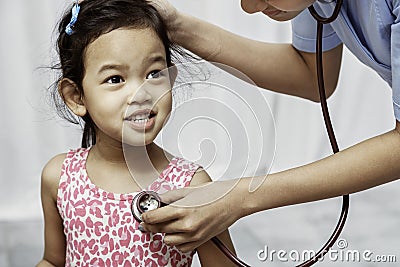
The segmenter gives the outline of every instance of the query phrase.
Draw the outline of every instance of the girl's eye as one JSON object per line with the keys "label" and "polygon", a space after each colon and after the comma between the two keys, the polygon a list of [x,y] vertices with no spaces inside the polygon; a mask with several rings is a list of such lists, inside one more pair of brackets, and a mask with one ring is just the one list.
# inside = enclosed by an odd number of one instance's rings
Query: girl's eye
{"label": "girl's eye", "polygon": [[155,71],[151,71],[146,77],[146,79],[156,79],[161,77],[162,75],[163,77],[163,74],[161,70],[153,70]]}
{"label": "girl's eye", "polygon": [[117,84],[125,81],[123,79],[121,76],[113,76],[106,80],[107,83],[112,84]]}

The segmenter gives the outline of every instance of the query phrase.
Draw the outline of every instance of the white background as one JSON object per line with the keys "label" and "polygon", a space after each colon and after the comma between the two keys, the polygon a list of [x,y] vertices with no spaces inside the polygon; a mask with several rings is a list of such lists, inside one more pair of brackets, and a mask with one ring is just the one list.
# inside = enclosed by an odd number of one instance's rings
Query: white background
{"label": "white background", "polygon": [[[80,129],[59,119],[47,101],[46,89],[53,82],[54,73],[46,68],[55,60],[54,46],[55,40],[54,29],[59,16],[70,1],[52,0],[18,0],[10,1],[0,0],[0,7],[0,56],[1,105],[0,126],[0,235],[0,266],[31,266],[40,259],[42,251],[42,216],[40,202],[40,173],[43,166],[52,156],[80,145]],[[267,245],[270,250],[318,250],[327,239],[336,224],[342,202],[339,198],[315,203],[298,205],[259,213],[241,220],[232,226],[230,230],[237,252],[242,259],[253,266],[294,266],[293,262],[259,262],[256,253]],[[363,66],[345,49],[342,69],[338,89],[329,100],[330,109],[339,144],[343,149],[363,140],[392,129],[394,125],[390,88],[375,73]],[[323,125],[318,104],[295,98],[262,91],[273,112],[276,129],[276,152],[272,167],[273,172],[305,164],[331,154]],[[389,184],[351,196],[350,213],[342,237],[346,239],[351,250],[370,250],[376,255],[396,255],[400,262],[400,233],[399,182]],[[239,1],[221,0],[173,0],[173,4],[181,10],[214,23],[238,34],[261,41],[278,42],[290,42],[290,23],[275,23],[262,15],[247,15],[241,10]],[[375,263],[331,262],[327,260],[319,266],[395,266],[396,264]],[[244,175],[265,172],[265,165],[250,164]],[[248,157],[249,148],[241,142],[231,144]],[[257,98],[261,91],[254,88],[247,91],[246,97]],[[219,176],[216,166],[220,166],[217,159],[209,170],[211,176]],[[236,177],[244,173],[233,169],[227,171],[223,176]],[[182,143],[182,147],[194,145]],[[215,141],[218,148],[218,137]],[[217,153],[225,153],[219,149]]]}

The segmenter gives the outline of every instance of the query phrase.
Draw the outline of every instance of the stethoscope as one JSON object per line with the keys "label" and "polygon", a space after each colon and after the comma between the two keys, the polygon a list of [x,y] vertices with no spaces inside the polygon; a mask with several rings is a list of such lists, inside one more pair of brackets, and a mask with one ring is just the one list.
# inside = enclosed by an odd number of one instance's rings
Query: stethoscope
{"label": "stethoscope", "polygon": [[[316,19],[317,23],[316,57],[319,93],[322,111],[327,132],[333,152],[334,153],[340,152],[338,146],[330,118],[326,98],[323,71],[322,48],[322,43],[323,25],[333,22],[337,17],[340,11],[343,1],[344,0],[337,0],[335,8],[331,16],[327,18],[320,16],[312,5],[308,9],[312,16]],[[344,195],[343,197],[341,213],[339,220],[333,232],[328,240],[322,248],[318,251],[314,257],[296,266],[297,267],[306,267],[314,265],[317,261],[327,253],[337,240],[343,228],[347,218],[349,207],[349,195]],[[147,211],[156,209],[166,205],[161,200],[157,193],[150,191],[144,191],[137,194],[133,200],[131,206],[132,213],[135,219],[139,222],[141,222],[141,214]],[[231,252],[217,237],[213,237],[211,240],[232,262],[241,267],[251,267],[242,261]],[[333,2],[333,0],[319,0],[322,2]]]}
{"label": "stethoscope", "polygon": [[[134,217],[137,222],[141,223],[142,221],[141,215],[145,212],[159,208],[168,205],[162,202],[159,196],[156,192],[152,191],[140,191],[134,198],[131,204],[131,210]],[[242,266],[251,267],[243,262],[222,243],[217,237],[210,238],[216,246],[233,262],[238,266]]]}

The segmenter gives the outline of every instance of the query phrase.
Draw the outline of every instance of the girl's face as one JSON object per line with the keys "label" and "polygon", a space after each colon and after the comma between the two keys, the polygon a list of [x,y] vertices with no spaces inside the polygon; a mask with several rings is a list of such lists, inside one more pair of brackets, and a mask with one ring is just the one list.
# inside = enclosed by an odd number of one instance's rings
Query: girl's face
{"label": "girl's face", "polygon": [[84,93],[83,102],[87,111],[90,115],[97,128],[97,136],[105,136],[119,142],[123,141],[134,146],[149,145],[155,138],[163,126],[171,110],[172,102],[170,77],[165,70],[167,66],[165,50],[163,44],[154,31],[150,29],[117,29],[102,35],[88,46],[85,52],[84,59],[85,73],[82,84]]}
{"label": "girl's face", "polygon": [[295,17],[300,13],[306,8],[316,1],[314,0],[241,0],[241,5],[243,10],[248,13],[252,14],[253,13],[261,12],[273,19],[279,21],[286,21],[291,19]]}

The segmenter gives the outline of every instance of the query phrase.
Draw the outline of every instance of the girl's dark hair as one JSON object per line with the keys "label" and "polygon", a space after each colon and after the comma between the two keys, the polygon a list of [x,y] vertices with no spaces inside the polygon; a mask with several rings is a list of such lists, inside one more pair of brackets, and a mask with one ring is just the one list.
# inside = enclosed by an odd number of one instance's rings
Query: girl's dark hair
{"label": "girl's dark hair", "polygon": [[[59,56],[59,62],[52,68],[61,70],[61,74],[55,82],[51,92],[57,111],[60,116],[73,123],[78,124],[83,123],[66,106],[57,89],[57,85],[62,78],[67,78],[73,81],[77,86],[79,91],[83,96],[82,83],[85,71],[83,59],[86,47],[101,35],[119,28],[130,28],[139,29],[150,28],[156,33],[164,45],[166,54],[167,65],[171,67],[173,59],[177,59],[185,52],[171,43],[167,34],[167,29],[162,19],[156,10],[145,0],[84,0],[80,5],[80,11],[76,22],[73,27],[73,31],[72,35],[68,35],[65,30],[71,19],[71,11],[72,7],[64,14],[58,25],[57,51]],[[82,139],[82,147],[87,147],[96,143],[96,126],[88,113],[82,117],[84,127]]]}

